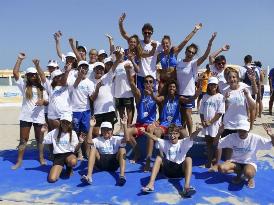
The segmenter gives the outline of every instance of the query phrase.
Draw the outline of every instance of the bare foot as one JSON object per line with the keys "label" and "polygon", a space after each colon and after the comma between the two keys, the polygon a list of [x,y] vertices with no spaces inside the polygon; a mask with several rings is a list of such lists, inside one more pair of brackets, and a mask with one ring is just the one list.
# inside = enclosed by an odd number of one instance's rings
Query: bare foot
{"label": "bare foot", "polygon": [[208,161],[205,165],[205,168],[211,168],[212,166],[213,165],[209,162]]}
{"label": "bare foot", "polygon": [[23,161],[20,161],[18,162],[10,168],[13,170],[15,170],[19,168],[20,166],[21,168],[22,162]]}
{"label": "bare foot", "polygon": [[247,186],[248,188],[253,189],[255,188],[255,182],[253,178],[251,180],[250,178],[247,182]]}

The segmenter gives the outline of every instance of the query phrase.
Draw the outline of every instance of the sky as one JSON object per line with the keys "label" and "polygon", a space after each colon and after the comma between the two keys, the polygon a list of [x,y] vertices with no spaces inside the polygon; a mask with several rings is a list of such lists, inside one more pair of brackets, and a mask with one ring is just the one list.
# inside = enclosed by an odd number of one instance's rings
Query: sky
{"label": "sky", "polygon": [[[81,45],[85,45],[88,49],[92,48],[109,50],[108,41],[104,34],[108,33],[113,36],[115,44],[127,48],[127,43],[120,35],[118,27],[118,20],[123,11],[127,14],[124,24],[126,31],[130,34],[137,34],[143,40],[141,29],[144,23],[150,22],[154,28],[153,39],[160,41],[164,35],[171,35],[172,45],[176,46],[189,34],[197,23],[201,22],[204,26],[188,43],[196,43],[199,47],[198,57],[202,55],[213,32],[218,32],[211,51],[215,51],[227,43],[231,46],[230,50],[223,53],[226,57],[228,63],[242,65],[244,56],[248,54],[252,55],[254,60],[260,60],[264,67],[274,67],[274,57],[273,53],[274,45],[274,0],[173,0],[140,0],[136,1],[128,0],[110,0],[106,1],[92,0],[49,0],[45,1],[33,0],[10,0],[0,2],[0,23],[1,27],[0,44],[0,69],[13,68],[19,52],[23,51],[28,56],[21,66],[22,70],[33,65],[32,59],[39,58],[41,66],[45,68],[49,59],[59,59],[55,49],[54,32],[61,30],[63,34],[61,42],[61,46],[63,53],[70,51],[68,38],[72,37],[78,40]],[[184,50],[178,56],[184,58]]]}

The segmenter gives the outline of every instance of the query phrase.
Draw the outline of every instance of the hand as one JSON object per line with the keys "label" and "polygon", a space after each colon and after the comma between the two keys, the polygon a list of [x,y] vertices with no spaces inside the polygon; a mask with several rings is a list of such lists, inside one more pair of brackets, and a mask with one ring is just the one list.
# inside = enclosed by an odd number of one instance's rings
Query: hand
{"label": "hand", "polygon": [[221,135],[224,131],[224,124],[222,124],[219,128],[218,133]]}
{"label": "hand", "polygon": [[142,134],[143,133],[146,131],[144,127],[140,127],[139,130]]}
{"label": "hand", "polygon": [[94,127],[96,124],[96,120],[94,115],[93,115],[90,120],[90,127]]}
{"label": "hand", "polygon": [[151,44],[152,47],[155,48],[157,47],[157,42],[156,41],[152,41]]}
{"label": "hand", "polygon": [[262,124],[264,129],[270,137],[274,137],[271,126],[269,125],[271,124],[265,123]]}
{"label": "hand", "polygon": [[55,33],[54,34],[54,38],[56,41],[60,41],[62,34],[60,30]]}
{"label": "hand", "polygon": [[36,68],[37,67],[39,66],[39,59],[34,59],[32,60]]}
{"label": "hand", "polygon": [[248,68],[246,72],[248,77],[250,81],[254,81],[255,80],[256,82],[256,76],[255,71],[251,68],[252,69]]}
{"label": "hand", "polygon": [[247,88],[245,88],[241,91],[243,92],[245,96],[247,96],[249,92]]}
{"label": "hand", "polygon": [[211,44],[216,37],[217,36],[217,32],[214,32],[211,37],[209,41],[209,44]]}
{"label": "hand", "polygon": [[43,106],[44,104],[44,100],[42,99],[38,99],[36,103],[35,102],[35,106]]}
{"label": "hand", "polygon": [[202,23],[198,23],[197,25],[196,23],[194,30],[197,31],[201,29],[202,27]]}
{"label": "hand", "polygon": [[72,38],[70,38],[68,39],[70,44],[73,45],[74,45],[74,39]]}
{"label": "hand", "polygon": [[22,60],[25,59],[26,56],[25,53],[21,52],[18,54],[18,59]]}
{"label": "hand", "polygon": [[110,40],[113,40],[113,37],[111,35],[107,34],[104,35]]}
{"label": "hand", "polygon": [[48,125],[47,124],[43,124],[41,128],[41,132],[44,133],[48,131]]}
{"label": "hand", "polygon": [[126,17],[126,13],[122,13],[122,14],[119,19],[119,22],[122,23]]}
{"label": "hand", "polygon": [[78,71],[78,76],[77,77],[81,79],[82,79],[86,76],[87,72],[88,71],[84,69],[83,70],[81,66]]}
{"label": "hand", "polygon": [[86,138],[87,135],[85,133],[81,133],[79,137],[79,142],[80,144],[84,142]]}
{"label": "hand", "polygon": [[122,119],[121,120],[121,124],[123,125],[127,125],[127,119],[128,119],[126,115],[124,114]]}
{"label": "hand", "polygon": [[153,96],[153,89],[152,88],[150,89],[144,89],[144,90],[146,94],[151,96],[152,94]]}
{"label": "hand", "polygon": [[196,88],[194,98],[197,98],[202,92],[202,86],[200,85]]}
{"label": "hand", "polygon": [[72,68],[72,63],[68,63],[64,66],[65,72],[70,72],[70,71]]}
{"label": "hand", "polygon": [[230,92],[226,92],[224,96],[225,98],[226,101],[230,96]]}
{"label": "hand", "polygon": [[99,81],[96,85],[96,89],[99,89],[103,84],[101,80],[99,80]]}
{"label": "hand", "polygon": [[132,64],[130,63],[126,63],[124,66],[125,70],[126,70],[130,71],[128,70],[132,69]]}
{"label": "hand", "polygon": [[222,51],[228,51],[230,49],[230,45],[227,44],[222,47]]}
{"label": "hand", "polygon": [[134,52],[129,54],[128,54],[127,58],[128,56],[128,61],[129,59],[132,63],[135,59],[135,55]]}

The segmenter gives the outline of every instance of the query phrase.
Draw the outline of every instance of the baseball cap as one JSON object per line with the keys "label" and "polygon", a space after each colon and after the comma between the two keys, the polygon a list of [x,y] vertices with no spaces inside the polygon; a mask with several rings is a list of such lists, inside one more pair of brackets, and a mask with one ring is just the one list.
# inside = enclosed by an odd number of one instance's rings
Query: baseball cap
{"label": "baseball cap", "polygon": [[55,77],[63,74],[61,70],[58,69],[54,71],[51,73],[51,79],[53,79]]}
{"label": "baseball cap", "polygon": [[72,57],[76,59],[76,55],[72,52],[68,52],[66,55],[66,59],[68,57]]}
{"label": "baseball cap", "polygon": [[87,54],[87,48],[84,46],[81,45],[76,48],[79,49],[81,48],[84,49]]}
{"label": "baseball cap", "polygon": [[237,129],[248,131],[250,130],[250,123],[246,120],[239,120],[237,124]]}
{"label": "baseball cap", "polygon": [[[123,48],[121,46],[120,48],[120,52],[124,53],[125,52]],[[117,48],[118,50],[117,46],[113,53],[117,52],[118,51]]]}
{"label": "baseball cap", "polygon": [[101,127],[102,128],[106,128],[113,129],[112,126],[113,125],[109,122],[102,122]]}
{"label": "baseball cap", "polygon": [[105,67],[104,63],[100,62],[96,62],[95,64],[94,62],[94,68],[99,67],[97,66],[102,66],[104,69]]}
{"label": "baseball cap", "polygon": [[101,49],[100,51],[99,49],[98,55],[105,54],[106,55],[108,54],[104,51],[106,50]]}
{"label": "baseball cap", "polygon": [[82,65],[86,65],[89,66],[88,62],[86,61],[79,61],[78,66],[78,67]]}
{"label": "baseball cap", "polygon": [[37,72],[36,68],[32,67],[30,67],[26,69],[26,74],[29,73],[37,73]]}
{"label": "baseball cap", "polygon": [[208,80],[208,84],[218,84],[218,79],[215,77],[210,77]]}
{"label": "baseball cap", "polygon": [[104,64],[108,63],[109,62],[113,62],[112,59],[112,57],[108,57],[104,59]]}
{"label": "baseball cap", "polygon": [[47,67],[56,67],[54,68],[58,67],[58,63],[57,60],[49,60]]}
{"label": "baseball cap", "polygon": [[70,122],[72,121],[72,114],[70,113],[63,113],[60,118],[60,120],[66,120]]}

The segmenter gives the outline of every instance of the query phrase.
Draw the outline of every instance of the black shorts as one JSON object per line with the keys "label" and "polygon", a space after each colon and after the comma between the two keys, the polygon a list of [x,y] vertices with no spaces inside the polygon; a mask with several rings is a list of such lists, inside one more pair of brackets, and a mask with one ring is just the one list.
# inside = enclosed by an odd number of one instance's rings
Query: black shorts
{"label": "black shorts", "polygon": [[221,136],[221,138],[225,137],[230,134],[235,133],[238,131],[236,130],[225,129]]}
{"label": "black shorts", "polygon": [[35,127],[42,127],[43,124],[30,122],[20,120],[20,128],[29,127],[31,127],[33,125]]}
{"label": "black shorts", "polygon": [[66,153],[54,154],[53,166],[56,165],[64,166],[66,163],[66,158],[71,155],[76,155],[72,152],[70,152]]}
{"label": "black shorts", "polygon": [[165,158],[162,158],[162,167],[161,167],[164,174],[166,176],[169,178],[179,178],[184,177],[183,165],[183,161],[181,164],[178,164],[174,162],[170,161]]}
{"label": "black shorts", "polygon": [[100,160],[96,160],[95,164],[97,168],[101,169],[99,170],[108,171],[115,171],[120,167],[119,162],[116,157],[118,155],[116,154],[100,154]]}
{"label": "black shorts", "polygon": [[109,112],[95,115],[96,123],[95,127],[100,127],[103,121],[104,122],[106,121],[111,123],[114,128],[114,124],[117,122],[117,118],[115,112],[113,111],[114,112]]}
{"label": "black shorts", "polygon": [[115,98],[115,105],[116,109],[122,108],[124,107],[129,108],[133,108],[134,106],[134,98],[132,97],[128,98]]}

